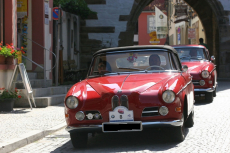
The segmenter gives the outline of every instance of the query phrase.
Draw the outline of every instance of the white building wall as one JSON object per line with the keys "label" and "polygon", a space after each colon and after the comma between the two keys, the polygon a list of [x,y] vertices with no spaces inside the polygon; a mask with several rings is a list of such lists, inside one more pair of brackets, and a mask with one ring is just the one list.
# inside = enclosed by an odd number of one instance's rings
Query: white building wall
{"label": "white building wall", "polygon": [[[46,51],[45,49],[44,52],[46,55],[46,60],[45,58],[46,62],[45,61],[46,65],[46,70],[50,70],[50,71],[46,71],[46,78],[50,79],[49,78],[50,76],[49,72],[51,72],[51,66],[52,66],[50,57],[50,53],[51,52],[47,51],[48,49],[49,51],[50,50],[52,45],[53,45],[52,42],[52,35],[50,33],[50,24],[49,26],[51,19],[52,21],[52,14],[51,16],[52,11],[50,7],[52,6],[49,6],[49,11],[48,9],[49,15],[49,19],[48,24],[45,24],[44,29],[44,35],[45,39],[43,40],[45,40],[44,45],[45,43],[44,47],[47,49]],[[46,3],[49,5],[49,3],[47,2],[43,2]]]}
{"label": "white building wall", "polygon": [[[63,60],[67,61],[68,59],[68,46],[70,49],[70,60],[75,60],[76,66],[77,64],[79,69],[79,54],[74,54],[74,45],[75,39],[74,35],[78,32],[74,31],[75,30],[74,26],[74,22],[76,22],[77,24],[78,16],[68,13],[63,11],[62,22],[62,26],[61,43],[63,47]],[[70,29],[68,29],[68,19],[70,19]],[[76,49],[79,50],[79,43],[76,43],[77,47]],[[68,36],[70,41],[69,43],[68,41]],[[69,34],[71,35],[68,35],[68,31],[70,31]],[[77,37],[78,39],[80,38],[78,37]]]}
{"label": "white building wall", "polygon": [[115,27],[115,33],[90,33],[89,35],[89,39],[103,40],[103,42],[109,41],[110,43],[112,40],[111,47],[115,47],[118,46],[119,36],[120,32],[125,31],[126,31],[126,29],[127,21],[119,21],[119,16],[122,15],[129,15],[133,5],[134,1],[135,0],[106,0],[106,6],[105,4],[101,5],[88,5],[91,10],[97,12],[98,20],[86,20],[86,26],[90,27],[107,26]]}

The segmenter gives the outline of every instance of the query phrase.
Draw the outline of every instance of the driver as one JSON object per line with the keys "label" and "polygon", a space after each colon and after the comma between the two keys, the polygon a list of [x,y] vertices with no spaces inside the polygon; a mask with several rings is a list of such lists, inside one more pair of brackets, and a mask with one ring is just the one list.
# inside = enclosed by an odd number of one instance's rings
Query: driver
{"label": "driver", "polygon": [[151,70],[160,70],[160,68],[158,67],[157,66],[159,66],[161,65],[161,61],[159,55],[155,54],[151,54],[153,55],[150,55],[149,60],[149,65],[152,66],[156,66],[156,67],[152,67],[151,66]]}
{"label": "driver", "polygon": [[98,65],[98,70],[99,74],[105,74],[107,72],[111,72],[111,68],[108,62],[104,61],[100,61]]}
{"label": "driver", "polygon": [[197,57],[197,51],[193,49],[193,50],[190,51],[190,56],[193,57]]}
{"label": "driver", "polygon": [[101,61],[98,65],[98,70],[99,74],[103,74],[103,73],[106,69],[106,62],[105,61]]}

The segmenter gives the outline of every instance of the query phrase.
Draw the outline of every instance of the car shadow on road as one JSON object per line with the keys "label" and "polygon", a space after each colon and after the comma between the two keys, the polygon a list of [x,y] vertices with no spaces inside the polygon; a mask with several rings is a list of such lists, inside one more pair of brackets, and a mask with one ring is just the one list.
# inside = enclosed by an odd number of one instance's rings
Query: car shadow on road
{"label": "car shadow on road", "polygon": [[207,102],[203,100],[204,101],[196,101],[194,105],[196,106],[200,106],[212,104],[212,102]]}
{"label": "car shadow on road", "polygon": [[[155,151],[164,151],[173,148],[179,144],[184,142],[175,142],[173,139],[172,134],[175,134],[175,131],[171,128],[165,128],[161,129],[155,128],[151,130],[145,130],[141,132],[136,132],[114,133],[108,133],[96,134],[95,137],[89,137],[88,142],[87,148],[81,149],[77,149],[73,148],[71,141],[69,141],[65,144],[53,151],[52,153],[57,153],[61,151],[68,152],[79,152],[83,153],[108,152],[132,152],[144,150]],[[189,129],[185,128],[185,135],[189,134]]]}
{"label": "car shadow on road", "polygon": [[229,90],[230,88],[230,81],[218,81],[217,92],[217,93],[222,91]]}

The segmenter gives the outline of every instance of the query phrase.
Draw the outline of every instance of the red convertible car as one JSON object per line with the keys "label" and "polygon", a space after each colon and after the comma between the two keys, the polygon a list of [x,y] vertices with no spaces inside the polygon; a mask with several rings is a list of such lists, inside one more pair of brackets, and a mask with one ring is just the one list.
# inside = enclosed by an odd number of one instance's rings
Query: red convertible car
{"label": "red convertible car", "polygon": [[215,66],[213,62],[215,59],[214,55],[210,57],[208,50],[203,46],[201,45],[180,45],[178,46],[173,46],[177,51],[180,58],[182,64],[188,66],[188,72],[193,76],[192,81],[194,85],[195,100],[204,100],[207,102],[212,102],[214,97],[216,96],[217,78],[216,66]]}
{"label": "red convertible car", "polygon": [[163,127],[170,127],[173,129],[172,136],[176,141],[183,141],[185,137],[184,128],[193,126],[194,122],[194,87],[191,76],[187,71],[187,66],[182,66],[180,62],[179,57],[175,49],[169,46],[134,46],[130,47],[121,47],[99,50],[93,56],[92,62],[86,79],[75,84],[68,92],[65,98],[65,117],[67,124],[66,130],[70,133],[72,143],[75,148],[84,147],[87,145],[88,133],[103,132],[118,132],[141,131],[146,128]]}

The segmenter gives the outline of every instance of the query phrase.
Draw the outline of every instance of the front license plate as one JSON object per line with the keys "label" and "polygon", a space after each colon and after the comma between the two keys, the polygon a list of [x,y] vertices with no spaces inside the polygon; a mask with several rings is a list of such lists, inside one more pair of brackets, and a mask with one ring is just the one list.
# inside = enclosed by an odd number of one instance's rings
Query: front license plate
{"label": "front license plate", "polygon": [[112,111],[109,112],[109,121],[112,122],[133,122],[134,120],[133,116],[133,112],[132,110],[128,110],[126,107],[122,106],[119,106],[117,107]]}
{"label": "front license plate", "polygon": [[116,122],[110,123],[112,122],[107,122],[102,124],[102,131],[105,132],[122,132],[137,131],[142,131],[142,122],[140,121],[136,121],[134,122]]}

